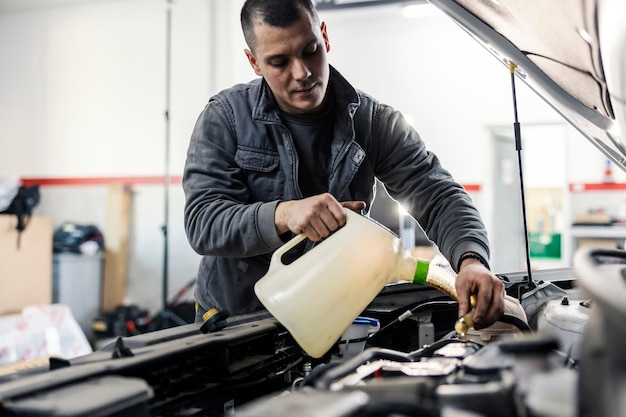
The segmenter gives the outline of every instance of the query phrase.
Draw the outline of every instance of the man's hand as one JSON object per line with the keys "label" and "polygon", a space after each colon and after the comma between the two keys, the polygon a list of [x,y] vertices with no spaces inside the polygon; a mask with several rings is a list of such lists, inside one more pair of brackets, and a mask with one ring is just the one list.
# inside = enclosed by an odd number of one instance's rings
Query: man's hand
{"label": "man's hand", "polygon": [[470,299],[471,294],[476,296],[476,304],[473,318],[474,324],[474,328],[478,330],[489,326],[499,319],[504,312],[504,284],[479,261],[475,259],[465,259],[461,265],[456,281],[456,288],[459,301],[459,308],[458,313],[460,319],[471,310]]}
{"label": "man's hand", "polygon": [[304,199],[281,202],[277,206],[275,214],[275,222],[278,234],[280,234],[290,231],[297,234],[304,233],[312,241],[316,242],[325,237],[329,236],[331,232],[344,225],[346,221],[346,217],[343,207],[357,212],[365,208],[365,202],[361,201],[350,201],[339,203],[329,192]]}

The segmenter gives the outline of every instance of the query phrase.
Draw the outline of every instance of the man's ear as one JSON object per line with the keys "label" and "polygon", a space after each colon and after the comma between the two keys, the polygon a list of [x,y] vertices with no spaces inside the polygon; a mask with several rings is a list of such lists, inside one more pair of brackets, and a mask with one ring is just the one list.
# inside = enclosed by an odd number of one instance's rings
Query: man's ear
{"label": "man's ear", "polygon": [[256,59],[250,50],[246,49],[244,49],[244,51],[249,62],[256,75],[261,76],[262,76],[262,74],[260,68]]}
{"label": "man's ear", "polygon": [[324,39],[326,51],[328,53],[330,50],[330,44],[328,35],[327,31],[327,27],[324,21],[321,24],[321,31],[323,39]]}

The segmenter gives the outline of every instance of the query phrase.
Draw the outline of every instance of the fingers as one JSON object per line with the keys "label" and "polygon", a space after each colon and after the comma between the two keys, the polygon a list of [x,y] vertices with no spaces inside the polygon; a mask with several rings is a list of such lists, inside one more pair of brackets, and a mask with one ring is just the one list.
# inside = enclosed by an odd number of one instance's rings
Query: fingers
{"label": "fingers", "polygon": [[277,230],[281,233],[288,230],[298,234],[305,234],[307,238],[315,242],[330,235],[334,231],[344,225],[347,218],[343,207],[357,212],[365,208],[366,204],[362,201],[351,201],[339,203],[329,192],[304,199],[280,203],[277,208],[276,223]]}
{"label": "fingers", "polygon": [[504,311],[504,286],[498,279],[484,279],[484,284],[479,289],[478,298],[479,300],[477,304],[476,313],[474,321],[474,327],[478,330],[489,326],[501,318]]}
{"label": "fingers", "polygon": [[461,279],[457,276],[456,286],[458,301],[458,318],[464,317],[470,310],[470,298],[469,281]]}
{"label": "fingers", "polygon": [[348,201],[340,203],[342,206],[351,210],[355,212],[359,212],[366,208],[366,204],[364,201]]}
{"label": "fingers", "polygon": [[[473,318],[474,324],[475,329],[479,329],[484,326],[488,320],[489,310],[492,302],[493,294],[490,288],[488,288],[488,285],[479,285],[477,295],[477,302]],[[487,279],[483,280],[487,282]]]}
{"label": "fingers", "polygon": [[490,302],[487,306],[486,312],[484,314],[482,319],[476,328],[479,329],[490,326],[494,322],[500,319],[504,312],[505,303],[504,298],[505,291],[502,282],[496,279],[497,280],[493,280],[493,285],[491,293]]}
{"label": "fingers", "polygon": [[304,234],[311,240],[316,242],[323,238],[328,236],[335,230],[345,224],[346,219],[346,215],[342,206],[332,195],[327,193],[310,197],[305,199],[290,201],[288,207],[288,212],[285,216],[288,229],[297,234]]}
{"label": "fingers", "polygon": [[331,232],[339,228],[340,226],[339,220],[328,210],[323,210],[317,215],[312,217],[305,225],[302,231],[309,239],[315,242],[325,237],[329,236]]}

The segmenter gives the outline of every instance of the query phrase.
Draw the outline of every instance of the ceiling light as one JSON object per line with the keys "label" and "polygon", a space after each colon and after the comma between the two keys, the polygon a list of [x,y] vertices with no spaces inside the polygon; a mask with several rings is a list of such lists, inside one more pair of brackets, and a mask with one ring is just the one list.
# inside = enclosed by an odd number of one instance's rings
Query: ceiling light
{"label": "ceiling light", "polygon": [[430,4],[426,3],[421,3],[419,4],[413,4],[407,5],[403,7],[402,13],[405,18],[417,18],[434,16],[443,14],[442,12],[434,6]]}

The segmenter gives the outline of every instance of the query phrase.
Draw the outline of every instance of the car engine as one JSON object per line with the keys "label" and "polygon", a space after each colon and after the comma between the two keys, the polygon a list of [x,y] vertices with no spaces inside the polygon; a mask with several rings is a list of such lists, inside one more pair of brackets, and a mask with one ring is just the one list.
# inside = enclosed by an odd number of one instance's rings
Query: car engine
{"label": "car engine", "polygon": [[[452,331],[414,350],[401,350],[397,344],[399,339],[412,346],[409,336],[428,335],[428,326],[451,305],[444,301],[426,301],[412,309],[419,312],[413,324],[385,337],[385,327],[367,342],[369,347],[351,358],[319,365],[296,381],[290,390],[254,401],[234,414],[241,417],[278,416],[472,416],[517,417],[560,416],[619,416],[625,413],[623,398],[624,367],[618,347],[618,328],[623,327],[624,307],[619,301],[624,299],[625,253],[614,250],[586,250],[577,254],[575,271],[550,272],[536,283],[530,283],[522,276],[500,276],[508,283],[506,292],[519,297],[532,325],[528,327],[509,321],[509,328],[499,323],[483,331],[473,331],[462,337]],[[367,313],[375,315],[383,310],[384,291]]]}

